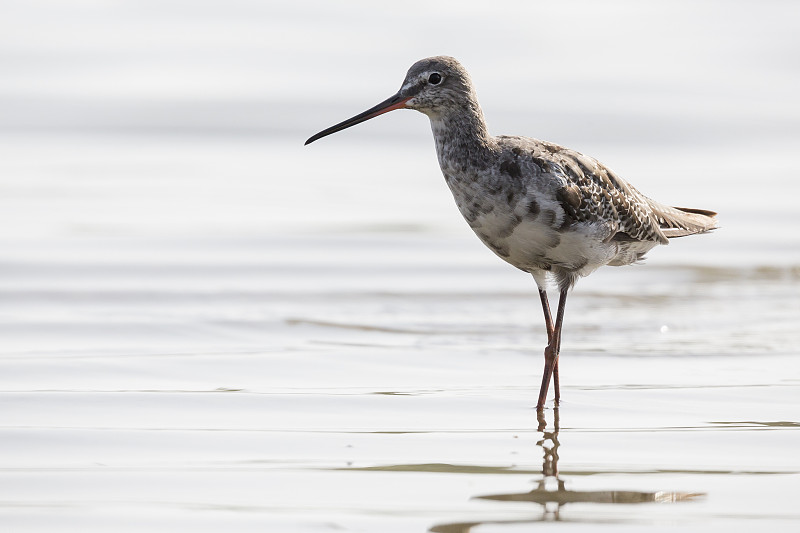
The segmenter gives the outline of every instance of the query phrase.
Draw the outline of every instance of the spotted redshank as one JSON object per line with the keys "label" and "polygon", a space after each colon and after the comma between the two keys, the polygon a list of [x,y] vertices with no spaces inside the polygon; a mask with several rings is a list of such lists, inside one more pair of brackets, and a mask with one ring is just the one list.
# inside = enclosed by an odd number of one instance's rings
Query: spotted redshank
{"label": "spotted redshank", "polygon": [[[536,410],[544,410],[551,378],[554,386],[556,408],[560,399],[558,368],[562,326],[567,295],[577,279],[604,265],[620,266],[638,262],[654,246],[667,243],[672,238],[707,232],[716,228],[716,213],[711,211],[667,206],[651,200],[595,159],[556,144],[520,136],[490,136],[470,78],[464,67],[452,57],[440,56],[420,60],[410,68],[400,89],[396,94],[364,112],[320,132],[308,139],[307,144],[395,109],[412,109],[424,113],[430,120],[441,170],[462,215],[481,241],[506,262],[532,275],[537,285],[543,311],[548,340],[544,353],[545,364]],[[546,290],[548,279],[554,279],[560,293],[556,316],[553,322]]]}

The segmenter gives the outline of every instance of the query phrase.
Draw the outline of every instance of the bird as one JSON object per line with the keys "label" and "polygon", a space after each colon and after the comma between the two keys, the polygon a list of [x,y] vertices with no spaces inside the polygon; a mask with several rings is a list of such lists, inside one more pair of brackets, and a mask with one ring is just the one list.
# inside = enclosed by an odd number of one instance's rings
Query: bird
{"label": "bird", "polygon": [[[667,206],[649,198],[596,159],[554,143],[523,136],[490,135],[469,74],[457,60],[448,56],[436,56],[419,60],[410,67],[397,93],[367,110],[311,136],[304,145],[394,110],[407,109],[419,111],[429,117],[440,169],[462,216],[480,240],[501,259],[532,276],[537,286],[548,340],[544,352],[544,368],[536,409],[539,413],[545,408],[551,379],[554,387],[554,408],[558,408],[561,400],[558,367],[567,295],[578,279],[605,265],[622,266],[640,262],[648,251],[656,246],[668,244],[670,239],[717,230],[717,213],[709,210]],[[553,281],[560,294],[556,314],[552,317],[547,290]]]}

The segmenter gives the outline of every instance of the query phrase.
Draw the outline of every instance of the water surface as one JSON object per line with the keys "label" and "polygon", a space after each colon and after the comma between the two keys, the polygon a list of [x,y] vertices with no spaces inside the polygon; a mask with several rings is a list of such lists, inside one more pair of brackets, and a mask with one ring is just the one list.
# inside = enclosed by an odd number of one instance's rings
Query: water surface
{"label": "water surface", "polygon": [[[800,520],[794,501],[800,475],[800,356],[800,240],[796,228],[798,114],[793,5],[786,3],[663,3],[500,3],[493,9],[467,3],[458,10],[414,3],[390,14],[360,3],[293,7],[242,1],[224,4],[167,2],[126,4],[42,3],[0,16],[6,75],[0,102],[0,520],[9,531],[235,530],[300,532],[355,531],[513,532],[545,527],[583,530],[791,530]],[[561,365],[563,405],[538,417],[534,411],[545,339],[534,282],[485,250],[459,216],[438,170],[425,117],[398,112],[303,148],[307,136],[380,101],[396,89],[411,61],[443,51],[460,57],[473,73],[493,133],[524,133],[566,144],[601,159],[647,194],[672,204],[719,210],[722,229],[653,250],[644,265],[603,269],[578,283],[568,302]]]}

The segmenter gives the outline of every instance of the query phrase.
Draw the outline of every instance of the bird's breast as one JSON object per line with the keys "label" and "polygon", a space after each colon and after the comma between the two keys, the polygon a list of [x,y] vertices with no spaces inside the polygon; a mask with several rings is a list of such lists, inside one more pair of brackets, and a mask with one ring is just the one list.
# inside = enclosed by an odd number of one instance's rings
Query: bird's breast
{"label": "bird's breast", "polygon": [[443,167],[445,178],[462,215],[481,241],[503,260],[524,271],[548,270],[554,265],[571,270],[588,272],[611,260],[616,252],[616,244],[603,243],[609,230],[604,224],[574,223],[555,194],[549,194],[531,183],[525,184],[520,180],[504,179],[502,175],[472,174],[468,171],[447,172]]}

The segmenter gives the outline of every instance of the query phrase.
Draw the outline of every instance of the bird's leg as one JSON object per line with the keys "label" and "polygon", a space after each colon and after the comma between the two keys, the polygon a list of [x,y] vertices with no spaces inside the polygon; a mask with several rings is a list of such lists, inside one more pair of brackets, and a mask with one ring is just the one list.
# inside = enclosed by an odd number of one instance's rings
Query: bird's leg
{"label": "bird's leg", "polygon": [[539,289],[539,293],[544,315],[546,328],[547,332],[548,342],[549,344],[552,339],[553,329],[553,325],[551,316],[549,303],[546,291],[543,289]]}
{"label": "bird's leg", "polygon": [[[540,298],[542,305],[546,328],[547,332],[548,344],[552,343],[553,333],[553,325],[549,303],[546,291],[540,287],[539,292]],[[558,361],[556,358],[556,362],[552,372],[556,403],[557,404],[560,397],[559,374],[558,371]]]}
{"label": "bird's leg", "polygon": [[556,406],[558,406],[560,399],[560,391],[558,369],[559,365],[558,364],[559,359],[562,333],[562,326],[566,300],[567,296],[567,290],[565,289],[560,292],[559,304],[553,336],[555,344],[555,362],[553,368],[554,391],[555,395],[554,401]]}
{"label": "bird's leg", "polygon": [[547,332],[548,344],[545,350],[545,362],[539,398],[536,406],[537,411],[542,411],[545,403],[547,391],[549,387],[550,378],[552,371],[550,366],[548,357],[553,343],[553,325],[549,303],[546,291],[540,287],[539,293],[545,320],[545,324]]}
{"label": "bird's leg", "polygon": [[559,381],[558,358],[558,354],[557,352],[555,364],[553,368],[553,373],[554,397],[554,401],[556,408],[560,401],[560,388]]}
{"label": "bird's leg", "polygon": [[[567,289],[562,289],[560,295],[558,309],[556,319],[548,345],[545,349],[544,353],[545,357],[545,365],[539,397],[537,404],[537,410],[543,410],[551,378],[557,365],[560,347],[561,331],[567,294]],[[560,390],[556,391],[556,405],[560,399]]]}

